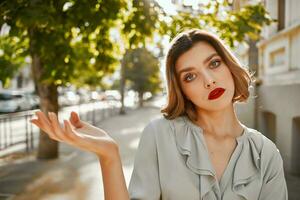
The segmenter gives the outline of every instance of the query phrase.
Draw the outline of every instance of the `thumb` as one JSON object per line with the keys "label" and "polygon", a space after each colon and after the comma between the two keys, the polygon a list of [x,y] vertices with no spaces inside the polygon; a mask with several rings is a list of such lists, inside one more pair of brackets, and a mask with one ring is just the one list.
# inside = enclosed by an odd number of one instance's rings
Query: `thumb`
{"label": "thumb", "polygon": [[70,120],[71,124],[76,128],[81,128],[83,127],[83,123],[81,121],[77,113],[73,111],[71,113]]}

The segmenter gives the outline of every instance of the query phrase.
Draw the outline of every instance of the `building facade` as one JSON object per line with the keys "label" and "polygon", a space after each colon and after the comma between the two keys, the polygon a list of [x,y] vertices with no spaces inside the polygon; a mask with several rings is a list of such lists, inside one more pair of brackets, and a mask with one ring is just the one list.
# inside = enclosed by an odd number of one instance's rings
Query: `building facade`
{"label": "building facade", "polygon": [[300,1],[296,0],[265,0],[264,4],[267,10],[273,18],[277,19],[277,22],[263,29],[262,38],[257,44],[258,52],[258,73],[261,83],[257,88],[257,112],[258,110],[257,128],[260,130],[275,143],[280,151],[284,161],[285,169],[291,173],[300,174],[300,63],[298,59],[300,59]]}

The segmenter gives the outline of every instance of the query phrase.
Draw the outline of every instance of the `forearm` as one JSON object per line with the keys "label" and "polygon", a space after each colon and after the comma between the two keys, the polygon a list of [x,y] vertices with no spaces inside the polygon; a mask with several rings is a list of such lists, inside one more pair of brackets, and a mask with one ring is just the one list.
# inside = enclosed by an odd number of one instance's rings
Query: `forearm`
{"label": "forearm", "polygon": [[105,200],[129,200],[129,196],[123,172],[122,166],[121,159],[119,154],[117,154],[115,158],[110,160],[111,161],[101,159],[99,158],[102,174],[103,183]]}

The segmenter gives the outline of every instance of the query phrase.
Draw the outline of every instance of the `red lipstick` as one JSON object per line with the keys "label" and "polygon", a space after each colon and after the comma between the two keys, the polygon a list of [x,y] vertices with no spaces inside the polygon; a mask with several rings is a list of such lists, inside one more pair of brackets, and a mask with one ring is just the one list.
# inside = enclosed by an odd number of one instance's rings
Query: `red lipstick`
{"label": "red lipstick", "polygon": [[225,89],[223,88],[217,88],[215,89],[209,93],[208,99],[210,100],[215,99],[217,99],[219,97],[224,93]]}

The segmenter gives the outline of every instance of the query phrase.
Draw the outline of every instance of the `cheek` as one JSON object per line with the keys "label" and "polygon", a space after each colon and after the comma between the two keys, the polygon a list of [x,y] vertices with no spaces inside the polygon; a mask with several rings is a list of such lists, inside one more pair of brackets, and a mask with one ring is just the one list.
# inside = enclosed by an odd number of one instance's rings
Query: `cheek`
{"label": "cheek", "polygon": [[193,91],[190,87],[185,84],[182,86],[181,92],[182,90],[183,95],[187,97],[189,99],[193,98]]}
{"label": "cheek", "polygon": [[235,91],[235,86],[233,76],[230,71],[229,71],[226,77],[226,86],[227,90],[228,94],[227,92],[229,98],[233,98]]}
{"label": "cheek", "polygon": [[183,85],[182,90],[183,93],[188,99],[193,100],[199,100],[205,98],[205,91],[201,89],[201,83],[197,81],[193,81],[192,83],[188,83]]}
{"label": "cheek", "polygon": [[227,66],[226,65],[223,69],[225,70],[223,72],[224,76],[222,78],[224,83],[225,83],[228,88],[228,89],[232,90],[233,89],[234,91],[234,83],[233,76],[231,72]]}

